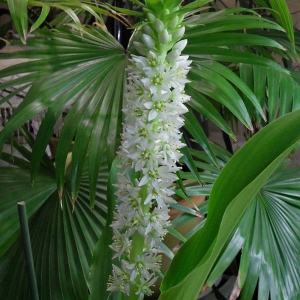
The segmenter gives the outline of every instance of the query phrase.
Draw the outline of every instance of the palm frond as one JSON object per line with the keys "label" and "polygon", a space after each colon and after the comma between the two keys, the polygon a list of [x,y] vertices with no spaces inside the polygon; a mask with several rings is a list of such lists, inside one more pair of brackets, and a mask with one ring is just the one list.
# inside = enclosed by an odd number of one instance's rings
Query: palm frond
{"label": "palm frond", "polygon": [[[283,169],[281,165],[277,170],[269,179],[262,188],[248,208],[220,259],[214,269],[208,281],[211,285],[217,277],[226,269],[238,252],[242,249],[241,261],[240,262],[238,287],[242,290],[241,299],[252,299],[256,284],[258,284],[258,294],[259,299],[276,299],[280,298],[297,299],[299,292],[299,288],[300,284],[298,275],[300,271],[298,262],[300,254],[299,229],[299,225],[300,194],[298,185],[300,168],[288,169]],[[282,166],[286,166],[285,162]]]}
{"label": "palm frond", "polygon": [[[111,35],[101,29],[94,27],[85,27],[83,31],[61,29],[50,32],[42,31],[39,39],[28,41],[28,50],[3,55],[4,59],[20,57],[36,60],[9,67],[0,72],[1,77],[24,72],[30,73],[11,82],[10,85],[31,83],[31,87],[26,96],[0,135],[0,144],[2,145],[14,131],[35,115],[43,111],[48,110],[41,126],[43,133],[38,133],[33,150],[34,156],[32,174],[32,181],[37,174],[41,158],[53,132],[53,128],[57,120],[66,109],[70,109],[69,116],[65,118],[64,127],[61,133],[64,142],[58,146],[58,158],[56,166],[59,187],[63,190],[65,163],[70,144],[76,133],[72,166],[74,172],[72,183],[73,197],[76,197],[83,166],[89,143],[97,146],[91,154],[93,160],[97,149],[101,154],[107,146],[110,154],[116,152],[120,130],[122,101],[125,76],[126,58],[124,49]],[[90,172],[91,184],[91,191],[95,190],[95,179],[91,179],[98,171],[100,161],[96,159],[95,170]],[[0,88],[7,88],[9,83],[3,83]],[[95,139],[100,139],[105,142],[96,144]],[[111,164],[113,158],[111,154],[107,164]],[[109,136],[104,127],[109,128]]]}
{"label": "palm frond", "polygon": [[[10,168],[1,168],[0,177],[1,194],[0,199],[1,212],[0,216],[1,224],[6,224],[1,227],[0,262],[0,278],[1,286],[0,297],[7,299],[30,299],[30,292],[28,288],[24,256],[19,231],[19,224],[16,206],[17,201],[25,201],[27,207],[32,247],[39,294],[42,299],[88,299],[88,290],[89,270],[92,260],[93,251],[106,223],[107,213],[106,191],[108,176],[107,165],[104,161],[101,165],[96,188],[94,210],[90,209],[88,165],[84,169],[77,199],[76,208],[73,207],[70,182],[71,176],[67,172],[65,178],[66,186],[62,195],[62,210],[59,197],[54,173],[39,174],[35,182],[34,186],[30,186],[30,173],[28,169]],[[17,285],[6,284],[15,280],[19,281]],[[15,267],[11,268],[12,263]]]}
{"label": "palm frond", "polygon": [[[279,116],[281,116],[298,108],[299,106],[299,99],[300,87],[298,82],[293,77],[297,76],[297,72],[294,72],[292,76],[271,68],[262,66],[248,65],[240,64],[240,76],[244,82],[248,85],[258,98],[262,109],[266,104],[267,112],[267,118],[269,122],[273,121]],[[246,98],[244,103],[248,103],[247,107],[250,112],[252,110],[253,119],[259,124],[260,122],[259,118],[256,113],[254,116],[253,106],[250,105]]]}

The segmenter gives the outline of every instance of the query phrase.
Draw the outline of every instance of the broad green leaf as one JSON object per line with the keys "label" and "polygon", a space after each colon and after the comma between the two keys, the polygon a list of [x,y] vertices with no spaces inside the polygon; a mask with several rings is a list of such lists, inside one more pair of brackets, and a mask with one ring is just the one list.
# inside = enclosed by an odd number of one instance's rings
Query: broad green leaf
{"label": "broad green leaf", "polygon": [[[299,118],[300,112],[296,111],[278,119],[267,126],[248,141],[233,157],[221,172],[217,180],[211,193],[208,211],[208,217],[204,227],[187,241],[180,249],[176,255],[166,275],[161,287],[162,293],[159,299],[182,299],[182,297],[189,297],[189,299],[196,299],[201,287],[205,282],[212,268],[221,252],[253,198],[257,193],[264,183],[277,167],[295,144],[300,140],[300,133],[297,129],[300,124]],[[174,272],[180,267],[181,272]],[[197,282],[192,278],[198,277]],[[243,168],[239,167],[243,164]]]}

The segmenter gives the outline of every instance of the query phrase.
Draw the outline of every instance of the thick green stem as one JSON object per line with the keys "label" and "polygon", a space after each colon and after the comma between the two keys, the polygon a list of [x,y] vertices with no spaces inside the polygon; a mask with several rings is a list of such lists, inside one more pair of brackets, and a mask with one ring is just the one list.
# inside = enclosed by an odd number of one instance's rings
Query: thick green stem
{"label": "thick green stem", "polygon": [[[137,256],[142,257],[143,253],[144,245],[144,236],[143,236],[137,231],[133,234],[132,239],[132,245],[130,254],[130,258],[129,262],[130,264],[135,263],[135,260]],[[149,212],[150,207],[150,203],[145,205],[144,202],[147,196],[147,185],[144,185],[141,189],[140,193],[142,210],[144,215],[148,212]],[[139,298],[139,297],[140,296],[135,294],[137,290],[136,290],[134,285],[131,284],[130,288],[130,292],[129,296],[124,299],[129,300],[135,300]],[[135,279],[136,282],[140,280],[140,276],[139,273]]]}

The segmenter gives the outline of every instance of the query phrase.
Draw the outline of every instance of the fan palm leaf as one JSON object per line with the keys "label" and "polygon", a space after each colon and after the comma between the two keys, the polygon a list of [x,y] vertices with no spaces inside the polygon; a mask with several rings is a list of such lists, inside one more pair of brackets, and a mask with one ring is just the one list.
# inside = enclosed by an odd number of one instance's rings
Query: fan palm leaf
{"label": "fan palm leaf", "polygon": [[[22,168],[1,167],[0,186],[1,190],[0,203],[0,213],[1,227],[0,261],[0,278],[1,286],[0,297],[7,299],[30,299],[30,292],[28,287],[24,256],[19,231],[19,224],[16,203],[20,201],[25,201],[28,214],[32,248],[39,294],[42,299],[87,299],[89,292],[89,270],[92,260],[93,251],[106,223],[107,217],[106,191],[108,176],[107,163],[103,162],[100,168],[96,188],[94,210],[90,209],[88,166],[84,168],[77,199],[77,204],[75,210],[72,205],[70,168],[65,175],[65,188],[62,194],[61,205],[58,193],[54,172],[49,172],[49,169],[42,164],[41,171],[36,180],[34,186],[30,186],[30,170],[22,158],[12,157],[3,153],[1,158],[11,163],[17,162]],[[19,285],[12,285],[7,283],[17,281]]]}
{"label": "fan palm leaf", "polygon": [[239,270],[239,277],[235,288],[241,292],[241,299],[251,299],[255,290],[256,284],[258,284],[258,299],[279,299],[297,299],[299,292],[299,264],[296,262],[299,261],[299,213],[300,203],[298,183],[299,181],[299,168],[289,169],[284,169],[287,163],[283,163],[267,181],[253,200],[239,224],[224,252],[214,269],[208,281],[209,285],[213,283],[218,276],[224,271],[241,249],[242,251]]}
{"label": "fan palm leaf", "polygon": [[[74,156],[72,162],[72,197],[76,198],[78,191],[82,170],[89,144],[93,144],[90,153],[91,179],[91,188],[92,202],[95,189],[95,175],[98,171],[101,160],[97,154],[107,148],[109,155],[108,165],[112,163],[118,144],[121,120],[121,109],[125,76],[126,59],[124,49],[112,36],[101,29],[94,27],[85,27],[83,31],[61,29],[50,32],[46,31],[41,33],[41,39],[28,41],[28,50],[17,52],[11,56],[3,55],[3,58],[34,58],[34,61],[27,62],[20,64],[19,73],[30,71],[30,74],[15,80],[10,85],[30,83],[31,87],[25,98],[1,133],[0,144],[4,143],[14,131],[37,114],[47,110],[46,115],[41,125],[41,131],[37,136],[33,150],[34,156],[32,162],[33,166],[31,175],[34,182],[45,149],[53,133],[53,129],[57,120],[66,109],[71,107],[69,115],[64,122],[64,127],[61,133],[64,142],[58,146],[56,169],[59,190],[63,189],[64,183],[63,179],[66,159],[69,148],[76,132],[77,137],[73,146]],[[13,66],[1,71],[1,76],[7,76],[16,72],[17,68]],[[7,88],[9,84],[5,82],[2,87]],[[102,142],[97,142],[100,134]],[[38,49],[33,52],[31,47]]]}

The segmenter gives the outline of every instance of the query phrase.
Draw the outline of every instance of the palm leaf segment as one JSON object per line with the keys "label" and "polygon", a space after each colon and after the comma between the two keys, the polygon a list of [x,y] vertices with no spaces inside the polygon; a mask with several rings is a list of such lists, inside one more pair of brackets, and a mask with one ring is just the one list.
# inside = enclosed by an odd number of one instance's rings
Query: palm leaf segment
{"label": "palm leaf segment", "polygon": [[101,29],[94,27],[85,27],[82,31],[60,29],[49,32],[41,31],[39,39],[28,41],[28,49],[11,55],[3,55],[3,58],[26,58],[35,60],[23,63],[17,68],[13,66],[1,71],[1,77],[19,73],[28,74],[11,82],[0,84],[1,89],[8,88],[17,84],[30,83],[31,87],[25,98],[1,133],[0,142],[1,147],[14,131],[37,114],[47,109],[46,115],[42,123],[40,132],[37,136],[33,149],[32,172],[32,181],[36,176],[44,151],[53,133],[53,128],[57,120],[66,109],[70,108],[69,114],[65,119],[61,137],[64,142],[59,144],[57,151],[56,172],[59,190],[62,191],[64,184],[64,175],[66,158],[72,141],[76,133],[71,167],[72,171],[72,195],[75,199],[78,193],[80,180],[86,155],[89,152],[89,171],[92,203],[94,198],[97,175],[103,156],[98,153],[103,153],[104,149],[108,150],[108,164],[112,163],[118,144],[120,129],[121,109],[125,76],[126,57],[123,47],[109,34]]}
{"label": "palm leaf segment", "polygon": [[[247,127],[251,129],[264,118],[264,114],[268,115],[265,120],[271,121],[299,107],[299,84],[288,71],[280,66],[271,55],[275,52],[286,59],[295,59],[294,47],[278,24],[256,15],[254,11],[238,8],[231,8],[212,13],[203,13],[187,18],[187,24],[191,26],[185,31],[188,42],[185,53],[189,55],[193,61],[193,67],[189,75],[191,83],[187,85],[186,90],[192,97],[190,106],[212,121],[229,135],[233,136],[232,132],[223,122],[217,108],[220,104],[225,107]],[[218,105],[213,106],[210,100],[217,101]],[[263,112],[264,107],[267,102],[267,109]],[[248,16],[240,15],[242,12]]]}
{"label": "palm leaf segment", "polygon": [[[235,286],[234,293],[241,293],[241,299],[252,299],[256,290],[258,299],[298,299],[300,290],[299,274],[300,270],[299,262],[300,256],[299,224],[300,220],[300,196],[299,189],[300,171],[299,167],[291,169],[287,168],[290,163],[288,159],[279,166],[253,199],[229,241],[222,254],[207,280],[208,284],[212,285],[225,271],[236,257],[240,257],[238,277]],[[201,177],[207,185],[195,185],[185,189],[187,196],[210,195],[211,189],[220,171],[214,166],[208,155],[192,149],[191,154],[202,161],[195,161],[196,166],[206,171]],[[212,147],[219,159],[219,165],[224,166],[231,157],[230,153],[221,147],[213,144]],[[181,172],[181,177],[196,181],[191,172]],[[203,221],[185,237],[188,238],[203,226]],[[182,216],[172,221],[175,226],[186,220]],[[201,207],[201,213],[207,213],[205,206]],[[184,217],[190,221],[192,215]]]}
{"label": "palm leaf segment", "polygon": [[241,291],[241,299],[252,299],[257,285],[258,299],[298,299],[300,286],[299,277],[300,268],[298,263],[300,258],[299,223],[300,219],[299,214],[300,210],[299,177],[300,168],[286,169],[287,161],[278,168],[255,197],[246,211],[238,226],[215,267],[208,279],[208,284],[213,284],[218,277],[222,274],[237,255],[242,250],[239,269],[239,274],[235,288],[237,292]]}
{"label": "palm leaf segment", "polygon": [[[19,222],[15,204],[20,201],[25,201],[28,214],[32,248],[40,299],[87,299],[89,292],[88,282],[89,278],[89,269],[92,262],[93,251],[106,223],[107,215],[106,190],[109,173],[105,159],[101,165],[96,187],[94,211],[90,209],[89,187],[88,164],[85,165],[78,194],[76,209],[73,211],[71,192],[71,177],[68,170],[65,177],[65,188],[62,194],[62,211],[58,195],[54,169],[44,165],[47,163],[45,157],[42,162],[41,169],[34,186],[30,186],[30,175],[27,162],[21,158],[13,157],[4,153],[1,158],[9,162],[14,162],[22,168],[1,168],[0,177],[0,221],[2,225],[0,231],[1,235],[0,248],[0,299],[30,299],[30,294],[21,241],[19,234]],[[20,151],[26,153],[20,146]],[[17,285],[10,283],[18,281]],[[27,155],[28,160],[31,156]]]}

